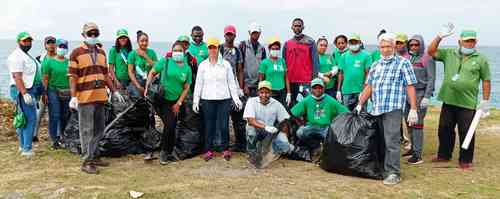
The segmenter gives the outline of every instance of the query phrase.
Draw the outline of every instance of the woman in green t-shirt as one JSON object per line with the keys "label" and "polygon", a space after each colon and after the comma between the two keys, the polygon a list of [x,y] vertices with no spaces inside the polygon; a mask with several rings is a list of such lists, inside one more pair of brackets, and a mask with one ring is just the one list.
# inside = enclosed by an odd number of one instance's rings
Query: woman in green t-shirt
{"label": "woman in green t-shirt", "polygon": [[139,48],[130,52],[128,56],[128,74],[131,81],[128,90],[132,97],[143,97],[145,89],[144,89],[148,73],[157,61],[157,57],[155,51],[148,48],[149,42],[149,36],[145,33],[139,30],[137,33],[137,40]]}
{"label": "woman in green t-shirt", "polygon": [[174,151],[176,137],[175,136],[175,132],[177,121],[177,116],[184,101],[189,91],[190,86],[192,82],[192,72],[185,55],[185,50],[182,45],[182,42],[178,41],[174,43],[172,50],[172,57],[170,58],[164,57],[156,63],[154,67],[148,75],[147,82],[147,86],[157,74],[160,74],[160,84],[163,88],[164,92],[163,97],[157,104],[160,117],[164,125],[161,141],[160,164],[164,165],[173,162],[178,161],[179,159]]}
{"label": "woman in green t-shirt", "polygon": [[289,106],[291,102],[291,95],[289,82],[287,74],[287,67],[285,62],[283,58],[280,58],[281,50],[280,52],[281,44],[277,37],[272,37],[268,42],[268,48],[270,53],[269,58],[263,60],[259,67],[259,81],[265,80],[271,82],[272,88],[271,96],[277,100],[285,106]]}
{"label": "woman in green t-shirt", "polygon": [[69,104],[70,98],[68,73],[69,61],[65,56],[68,51],[68,41],[61,39],[57,39],[56,42],[56,57],[44,59],[42,63],[43,84],[47,93],[47,97],[43,97],[45,102],[47,101],[49,109],[49,135],[52,141],[52,145],[53,149],[60,149],[60,141],[62,134],[58,135],[59,132],[63,132],[63,130],[66,126],[69,115]]}
{"label": "woman in green t-shirt", "polygon": [[115,45],[109,50],[108,57],[108,61],[110,72],[109,73],[113,80],[117,88],[122,89],[126,89],[130,83],[130,79],[128,73],[128,61],[127,61],[129,53],[132,51],[132,46],[127,30],[123,29],[119,29],[116,34]]}
{"label": "woman in green t-shirt", "polygon": [[328,40],[324,37],[322,37],[318,39],[317,44],[318,53],[320,65],[320,73],[317,75],[321,78],[322,78],[325,84],[325,93],[333,97],[335,97],[336,91],[338,67],[337,68],[336,63],[333,56],[329,54],[326,53],[328,46]]}

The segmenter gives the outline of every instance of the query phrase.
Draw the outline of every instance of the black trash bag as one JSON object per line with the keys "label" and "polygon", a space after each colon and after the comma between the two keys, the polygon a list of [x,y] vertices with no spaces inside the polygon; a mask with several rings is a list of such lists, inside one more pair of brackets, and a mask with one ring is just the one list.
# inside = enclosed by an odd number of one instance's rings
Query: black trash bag
{"label": "black trash bag", "polygon": [[[147,151],[148,147],[144,145],[144,141],[143,136],[148,137],[153,137],[155,136],[143,135],[147,132],[150,132],[153,127],[151,125],[152,121],[151,120],[153,113],[151,104],[143,98],[140,98],[131,106],[121,113],[106,127],[103,138],[99,143],[99,148],[102,156],[106,156],[119,157],[128,154],[140,154]],[[149,146],[156,146],[156,143],[149,143]]]}
{"label": "black trash bag", "polygon": [[81,145],[79,131],[79,123],[78,112],[75,110],[71,110],[70,116],[65,129],[63,133],[64,137],[63,144],[64,148],[75,154],[81,154]]}
{"label": "black trash bag", "polygon": [[124,100],[124,102],[118,102],[118,100],[114,97],[111,98],[113,113],[116,115],[124,111],[133,104],[134,101],[132,99],[126,90],[119,90],[120,94],[123,96]]}
{"label": "black trash bag", "polygon": [[143,133],[140,141],[145,151],[152,151],[156,150],[160,148],[161,138],[162,134],[156,129],[154,128],[150,128]]}
{"label": "black trash bag", "polygon": [[327,171],[347,175],[379,179],[383,179],[384,147],[383,134],[378,130],[376,118],[366,113],[357,114],[353,113],[344,113],[337,117],[333,122],[323,146],[321,157],[320,167]]}
{"label": "black trash bag", "polygon": [[203,145],[203,134],[201,128],[201,120],[200,115],[195,113],[192,109],[192,97],[187,97],[178,118],[178,122],[176,128],[176,145],[175,150],[180,159],[186,159],[191,158],[198,155],[202,153]]}

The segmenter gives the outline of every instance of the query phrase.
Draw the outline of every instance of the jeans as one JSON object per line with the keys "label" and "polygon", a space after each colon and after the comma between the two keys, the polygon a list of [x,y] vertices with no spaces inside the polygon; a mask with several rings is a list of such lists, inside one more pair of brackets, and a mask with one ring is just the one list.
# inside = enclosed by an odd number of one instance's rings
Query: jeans
{"label": "jeans", "polygon": [[[219,100],[205,100],[201,99],[200,102],[200,108],[203,116],[203,120],[205,135],[205,144],[204,151],[221,151],[216,149],[228,150],[229,146],[229,116],[231,103],[231,99]],[[221,138],[220,140],[216,140],[217,136]],[[215,143],[219,141],[221,143]]]}
{"label": "jeans", "polygon": [[[33,84],[32,88],[27,89],[27,93],[31,95],[33,100],[31,105],[27,105],[24,101],[23,97],[17,92],[12,89],[16,87],[11,87],[11,96],[15,98],[18,106],[20,106],[24,113],[27,121],[26,125],[22,128],[16,130],[19,140],[20,146],[24,152],[28,152],[32,150],[32,142],[37,121],[37,110],[36,108],[38,100],[43,92],[44,89],[42,83]],[[18,93],[16,97],[12,96],[14,93]]]}
{"label": "jeans", "polygon": [[[140,93],[139,89],[131,82],[129,82],[127,89],[129,93],[132,97],[141,98],[144,96],[144,93]],[[139,84],[144,88],[145,88],[146,80],[145,80],[138,76],[136,76],[136,78]]]}
{"label": "jeans", "polygon": [[298,145],[304,145],[310,149],[315,149],[319,147],[320,147],[320,143],[327,137],[329,127],[320,127],[311,125],[307,125],[299,128],[296,133],[297,133],[298,140],[300,144]]}
{"label": "jeans", "polygon": [[384,168],[386,176],[393,174],[400,175],[400,142],[401,144],[400,135],[400,126],[402,118],[402,109],[397,109],[390,112],[387,112],[377,116],[377,120],[380,132],[383,132],[384,139],[385,145],[385,151]]}
{"label": "jeans", "polygon": [[[417,107],[418,121],[415,125],[411,126],[407,126],[408,132],[410,136],[412,147],[413,155],[417,157],[422,157],[423,145],[424,138],[423,133],[424,123],[424,119],[427,111],[427,107],[420,107],[421,100],[423,99],[425,94],[425,90],[418,90],[416,91],[417,103]],[[410,105],[406,104],[405,113],[405,121],[407,121],[408,113],[409,115]]]}
{"label": "jeans", "polygon": [[359,102],[359,93],[355,93],[353,94],[344,94],[342,97],[342,101],[344,105],[345,106],[351,111],[355,109],[355,108]]}
{"label": "jeans", "polygon": [[[254,153],[253,154],[257,153],[257,145],[259,142],[257,134],[264,134],[266,138],[268,136],[272,136],[272,134],[267,132],[263,129],[257,129],[252,126],[248,125],[246,126],[247,136],[247,152],[250,154]],[[276,155],[280,155],[289,153],[294,147],[290,144],[286,135],[285,133],[279,132],[277,136],[274,139],[273,137],[272,146],[273,151]]]}
{"label": "jeans", "polygon": [[[445,159],[451,159],[454,147],[456,137],[455,128],[458,125],[459,144],[462,144],[466,136],[469,127],[472,121],[475,114],[475,110],[467,109],[443,103],[442,107],[439,121],[438,138],[439,140],[438,157]],[[472,163],[473,160],[475,136],[474,135],[467,150],[460,148],[459,157],[459,162],[466,163]]]}
{"label": "jeans", "polygon": [[79,129],[81,145],[82,153],[82,160],[85,162],[92,161],[98,159],[99,155],[98,143],[104,137],[105,121],[104,104],[98,103],[94,104],[86,104],[78,106],[79,120]]}
{"label": "jeans", "polygon": [[[178,100],[172,101],[171,101],[163,99],[164,100],[160,101],[159,108],[159,114],[162,121],[164,125],[163,132],[161,140],[161,151],[166,152],[164,153],[170,154],[172,153],[175,146],[176,136],[175,137],[175,132],[177,121],[177,115],[173,112],[172,107],[176,102]],[[182,110],[182,108],[179,109]]]}
{"label": "jeans", "polygon": [[48,93],[48,98],[49,120],[49,135],[53,143],[58,143],[61,135],[62,135],[67,123],[69,116],[70,111],[69,110],[69,105],[70,97],[60,97],[57,90],[49,89],[47,95]]}

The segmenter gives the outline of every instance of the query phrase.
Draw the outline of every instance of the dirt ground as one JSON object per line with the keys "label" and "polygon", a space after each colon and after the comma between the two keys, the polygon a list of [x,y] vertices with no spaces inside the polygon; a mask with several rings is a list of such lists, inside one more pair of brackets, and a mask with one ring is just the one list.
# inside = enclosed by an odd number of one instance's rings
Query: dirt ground
{"label": "dirt ground", "polygon": [[250,168],[243,154],[237,154],[229,163],[218,156],[214,161],[205,162],[199,157],[161,167],[157,161],[146,165],[140,155],[104,159],[112,163],[111,167],[101,169],[100,175],[88,175],[79,171],[80,162],[79,157],[64,150],[53,151],[49,149],[45,124],[42,130],[42,141],[34,146],[35,156],[31,159],[22,158],[17,151],[18,146],[9,119],[12,115],[10,105],[0,102],[1,119],[0,132],[0,155],[2,159],[0,169],[0,198],[130,198],[129,191],[133,190],[145,193],[142,198],[500,198],[500,157],[497,153],[500,149],[500,111],[494,111],[490,118],[481,121],[476,140],[476,150],[473,171],[463,171],[458,168],[457,154],[458,144],[452,161],[448,163],[430,163],[432,156],[436,153],[438,109],[432,108],[426,120],[424,155],[425,163],[417,166],[411,166],[405,163],[406,158],[402,158],[402,183],[392,187],[385,186],[379,181],[327,173],[314,164],[281,159],[271,164],[269,168],[261,170]]}

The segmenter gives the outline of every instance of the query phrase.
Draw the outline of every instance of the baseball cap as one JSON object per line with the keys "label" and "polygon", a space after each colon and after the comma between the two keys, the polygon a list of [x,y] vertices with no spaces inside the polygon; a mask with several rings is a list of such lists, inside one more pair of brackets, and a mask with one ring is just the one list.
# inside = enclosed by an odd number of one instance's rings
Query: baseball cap
{"label": "baseball cap", "polygon": [[27,32],[21,32],[17,35],[16,39],[18,42],[29,38],[33,40],[33,37]]}
{"label": "baseball cap", "polygon": [[323,87],[324,87],[324,83],[322,79],[318,78],[316,78],[312,80],[311,83],[311,87],[314,87],[315,85],[319,85]]}
{"label": "baseball cap", "polygon": [[361,41],[361,38],[359,34],[353,33],[349,35],[348,40],[354,40]]}
{"label": "baseball cap", "polygon": [[272,90],[272,87],[270,82],[265,80],[260,82],[259,82],[258,86],[258,90],[263,89],[261,88],[266,88],[270,90]]}
{"label": "baseball cap", "polygon": [[236,34],[236,30],[235,26],[231,25],[229,25],[225,27],[224,30],[224,34],[230,33],[235,34]]}
{"label": "baseball cap", "polygon": [[408,36],[406,34],[402,33],[396,33],[395,40],[396,38],[396,41],[405,43],[406,42],[408,41]]}
{"label": "baseball cap", "polygon": [[260,32],[258,33],[262,32],[262,26],[261,26],[255,22],[254,22],[250,24],[249,28],[249,32],[251,33],[256,32]]}
{"label": "baseball cap", "polygon": [[52,36],[48,36],[44,38],[44,44],[46,44],[50,41],[54,43],[56,43],[56,38]]}
{"label": "baseball cap", "polygon": [[129,37],[128,35],[128,31],[125,29],[119,29],[116,34],[116,37],[119,38],[124,36],[125,37]]}
{"label": "baseball cap", "polygon": [[210,46],[214,46],[218,47],[219,45],[219,40],[217,38],[211,37],[207,39],[207,44],[208,48]]}
{"label": "baseball cap", "polygon": [[68,45],[68,41],[63,39],[57,39],[56,42],[55,42],[58,47],[61,45],[67,46],[66,47],[67,49]]}
{"label": "baseball cap", "polygon": [[477,35],[476,31],[472,30],[463,30],[460,35],[460,40],[464,40],[477,39]]}
{"label": "baseball cap", "polygon": [[276,36],[269,38],[268,41],[268,46],[270,46],[276,43],[281,44],[280,41],[280,39]]}
{"label": "baseball cap", "polygon": [[190,40],[190,38],[186,35],[182,35],[178,37],[177,40],[177,41],[184,42],[189,42]]}
{"label": "baseball cap", "polygon": [[98,30],[98,26],[93,22],[89,22],[85,23],[82,29],[82,32],[85,33],[86,33],[92,30]]}

